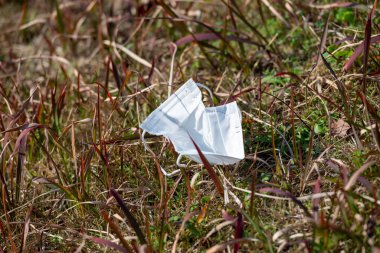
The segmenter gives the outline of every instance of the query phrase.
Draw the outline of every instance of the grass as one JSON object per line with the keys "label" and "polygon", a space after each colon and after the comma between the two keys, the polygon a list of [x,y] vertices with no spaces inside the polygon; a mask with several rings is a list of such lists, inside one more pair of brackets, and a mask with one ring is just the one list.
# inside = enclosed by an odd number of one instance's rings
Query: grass
{"label": "grass", "polygon": [[[36,1],[0,1],[0,148],[0,252],[96,252],[101,251],[144,252],[279,252],[286,251],[327,252],[331,251],[376,252],[380,250],[379,168],[380,158],[379,12],[376,8],[377,1],[357,1],[353,4],[330,1],[155,1]],[[204,165],[191,163],[175,177],[167,178],[162,174],[160,167],[173,172],[177,156],[172,145],[162,137],[146,136],[151,152],[145,151],[140,139],[139,124],[167,97],[169,86],[174,91],[190,77],[208,86],[214,93],[213,101],[217,105],[236,99],[242,111],[246,158],[237,164],[229,166],[210,166],[203,156]],[[206,104],[211,100],[205,92]]]}

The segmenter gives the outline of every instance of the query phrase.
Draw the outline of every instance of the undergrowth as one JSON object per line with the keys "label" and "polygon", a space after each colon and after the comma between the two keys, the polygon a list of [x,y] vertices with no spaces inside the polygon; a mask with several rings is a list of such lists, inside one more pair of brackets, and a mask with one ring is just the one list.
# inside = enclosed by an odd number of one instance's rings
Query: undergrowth
{"label": "undergrowth", "polygon": [[[380,151],[379,14],[376,1],[357,1],[353,3],[330,1],[213,0],[209,1],[104,1],[100,0],[66,1],[19,0],[15,1],[0,1],[0,145],[1,149],[0,172],[0,252],[205,252],[280,252],[284,251],[319,252],[380,252],[379,173]],[[235,165],[226,166],[190,163],[175,177],[165,177],[160,168],[175,171],[177,155],[171,143],[162,137],[146,135],[147,143],[153,152],[143,149],[139,124],[167,98],[169,84],[175,92],[190,77],[213,90],[214,98],[204,94],[206,104],[220,105],[235,100],[241,109],[246,158]]]}

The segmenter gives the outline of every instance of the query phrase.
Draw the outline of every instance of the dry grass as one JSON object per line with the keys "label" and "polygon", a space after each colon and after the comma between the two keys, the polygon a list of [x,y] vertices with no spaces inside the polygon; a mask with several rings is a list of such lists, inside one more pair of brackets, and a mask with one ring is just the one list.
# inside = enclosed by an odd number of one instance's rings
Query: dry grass
{"label": "dry grass", "polygon": [[[334,1],[242,1],[235,0],[193,1],[61,1],[0,1],[0,145],[1,149],[0,252],[95,252],[100,251],[145,252],[242,252],[321,251],[376,252],[380,250],[379,176],[380,150],[379,13],[376,9],[377,1],[360,1],[356,4],[338,3]],[[148,136],[147,140],[154,153],[145,151],[141,142],[139,125],[146,116],[190,77],[213,89],[215,105],[236,99],[242,111],[246,158],[234,166],[204,166],[191,163],[175,177],[167,178],[161,173],[160,166],[169,171],[175,170],[176,152],[168,141],[160,137]],[[223,182],[223,192],[214,183]]]}

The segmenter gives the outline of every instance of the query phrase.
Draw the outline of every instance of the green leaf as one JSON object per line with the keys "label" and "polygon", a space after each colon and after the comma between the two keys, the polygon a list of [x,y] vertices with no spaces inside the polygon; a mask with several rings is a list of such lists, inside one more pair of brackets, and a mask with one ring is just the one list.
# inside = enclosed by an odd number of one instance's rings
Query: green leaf
{"label": "green leaf", "polygon": [[320,124],[316,124],[315,126],[314,124],[314,130],[315,134],[321,134],[326,133],[326,127],[324,125]]}
{"label": "green leaf", "polygon": [[60,33],[64,33],[64,24],[61,11],[60,10],[58,0],[54,0],[54,4],[57,14],[56,16],[57,20],[58,30]]}

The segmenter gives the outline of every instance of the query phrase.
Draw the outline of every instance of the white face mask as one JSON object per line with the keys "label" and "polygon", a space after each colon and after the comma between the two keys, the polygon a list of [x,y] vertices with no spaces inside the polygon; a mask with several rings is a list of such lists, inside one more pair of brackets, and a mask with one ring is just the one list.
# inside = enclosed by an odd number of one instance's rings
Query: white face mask
{"label": "white face mask", "polygon": [[186,156],[190,159],[198,163],[202,163],[197,151],[191,139],[193,139],[210,164],[223,164],[221,165],[233,164],[244,158],[244,149],[241,122],[241,113],[236,102],[234,102],[219,106],[206,108],[201,100],[202,95],[198,86],[205,88],[212,94],[210,90],[204,85],[196,83],[190,79],[163,103],[147,117],[140,127],[144,130],[143,135],[147,132],[154,135],[162,135],[169,139],[173,144],[175,149],[180,155],[177,160],[177,165],[183,167],[187,165],[180,164],[181,157]]}

